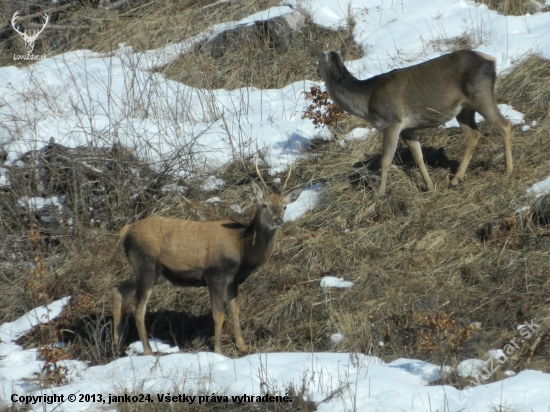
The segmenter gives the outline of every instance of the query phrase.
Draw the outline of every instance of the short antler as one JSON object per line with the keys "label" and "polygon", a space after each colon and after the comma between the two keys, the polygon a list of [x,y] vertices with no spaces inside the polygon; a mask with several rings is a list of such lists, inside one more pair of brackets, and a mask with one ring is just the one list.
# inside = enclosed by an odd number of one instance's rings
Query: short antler
{"label": "short antler", "polygon": [[267,185],[264,180],[258,166],[259,155],[256,159],[255,165],[258,176],[260,179],[265,188],[267,188]]}
{"label": "short antler", "polygon": [[291,175],[292,168],[292,164],[290,164],[289,167],[289,171],[282,188],[283,193],[285,189],[289,179]]}
{"label": "short antler", "polygon": [[33,34],[31,38],[33,41],[36,40],[39,34],[43,32],[46,27],[47,23],[49,22],[49,18],[48,14],[45,13],[44,16],[44,20],[43,27],[38,31]]}
{"label": "short antler", "polygon": [[349,48],[353,45],[354,41],[352,36],[350,36],[344,40],[341,45],[340,52],[341,57],[343,61],[346,60],[348,53]]}

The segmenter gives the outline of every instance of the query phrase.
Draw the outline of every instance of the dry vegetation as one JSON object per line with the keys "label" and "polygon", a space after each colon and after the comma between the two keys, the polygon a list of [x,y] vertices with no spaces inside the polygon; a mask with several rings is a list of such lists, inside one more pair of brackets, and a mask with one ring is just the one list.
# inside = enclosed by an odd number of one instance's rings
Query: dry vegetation
{"label": "dry vegetation", "polygon": [[528,13],[534,14],[535,12],[539,11],[541,6],[544,2],[540,0],[475,0],[476,2],[486,4],[490,9],[498,11],[505,15],[509,15],[518,16],[524,15]]}
{"label": "dry vegetation", "polygon": [[[466,181],[455,190],[448,189],[449,178],[463,153],[464,138],[458,129],[432,129],[421,132],[424,152],[436,190],[422,193],[422,182],[409,152],[402,145],[390,171],[388,196],[378,197],[373,190],[381,152],[380,138],[345,141],[343,135],[363,122],[347,116],[334,127],[336,140],[316,141],[295,167],[289,187],[322,181],[324,203],[298,221],[284,226],[278,247],[271,261],[241,287],[243,334],[252,351],[358,351],[390,360],[404,356],[452,366],[467,358],[484,358],[488,349],[500,348],[517,335],[516,324],[535,319],[543,326],[504,367],[518,371],[528,367],[550,372],[549,313],[550,228],[531,223],[528,212],[517,220],[516,209],[533,203],[524,194],[530,185],[547,177],[550,169],[550,62],[534,55],[497,82],[497,99],[525,113],[537,126],[525,132],[514,129],[513,150],[516,169],[510,177],[503,174],[503,151],[494,131],[488,129],[473,157]],[[50,364],[68,355],[102,364],[114,358],[110,345],[109,287],[130,275],[122,250],[115,248],[117,231],[124,224],[151,214],[191,219],[229,217],[244,221],[250,216],[252,202],[245,179],[256,174],[250,161],[234,162],[218,173],[228,184],[217,193],[222,203],[204,203],[213,193],[202,192],[195,181],[181,182],[190,188],[185,195],[161,192],[156,175],[141,164],[145,182],[132,182],[126,154],[106,150],[101,165],[110,172],[105,179],[64,160],[64,175],[50,175],[48,192],[65,195],[75,223],[53,226],[16,206],[19,196],[34,194],[33,172],[19,177],[21,184],[2,194],[0,214],[1,271],[4,284],[0,323],[13,320],[34,306],[72,294],[73,300],[58,320],[36,329],[20,341],[28,347],[62,341],[69,343],[65,349],[44,353]],[[137,48],[148,49],[181,40],[219,21],[239,18],[277,3],[273,1],[228,2],[216,7],[205,1],[136,2],[131,9],[101,11],[92,3],[66,13],[65,20],[77,18],[95,28],[85,35],[77,33],[56,49],[52,35],[38,47],[53,52],[86,47],[107,52],[123,41]],[[295,80],[316,77],[314,62],[306,56],[303,45],[305,38],[333,48],[348,34],[323,31],[309,23],[287,55],[272,50],[263,42],[252,43],[218,60],[193,52],[164,69],[167,76],[198,86],[235,88],[246,85],[276,88]],[[156,288],[149,304],[145,327],[151,334],[187,351],[211,350],[213,323],[206,289],[178,289],[165,285]],[[324,275],[343,277],[356,283],[352,289],[323,291],[318,284]],[[99,189],[107,192],[99,225],[91,225],[88,207]],[[507,218],[511,223],[484,242],[478,236],[480,227]],[[224,325],[223,352],[238,357],[231,339],[231,321]],[[126,344],[138,339],[131,315],[127,314]],[[344,333],[346,339],[335,347],[329,338],[335,332]],[[135,200],[128,191],[131,184],[140,185],[142,196]],[[462,380],[453,375],[444,382],[463,386]],[[229,206],[242,205],[245,213],[238,215]],[[93,180],[97,185],[85,191],[85,182]]]}

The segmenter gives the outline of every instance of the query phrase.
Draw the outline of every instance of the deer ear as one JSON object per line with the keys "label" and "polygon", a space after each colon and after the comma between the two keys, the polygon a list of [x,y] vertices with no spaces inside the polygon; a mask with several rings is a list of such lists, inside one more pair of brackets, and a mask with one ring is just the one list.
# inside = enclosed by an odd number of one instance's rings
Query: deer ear
{"label": "deer ear", "polygon": [[289,192],[285,195],[285,202],[286,204],[290,204],[296,201],[299,197],[303,189],[304,188],[300,187],[295,189],[294,189]]}
{"label": "deer ear", "polygon": [[260,185],[252,178],[250,178],[250,182],[252,193],[254,196],[257,202],[261,202],[264,198],[264,192]]}
{"label": "deer ear", "polygon": [[349,36],[348,38],[343,41],[340,50],[340,54],[342,61],[345,61],[347,56],[349,47],[351,47],[353,43],[353,39],[352,36]]}
{"label": "deer ear", "polygon": [[305,43],[307,52],[313,57],[319,60],[323,59],[324,53],[311,42],[310,41],[306,41]]}

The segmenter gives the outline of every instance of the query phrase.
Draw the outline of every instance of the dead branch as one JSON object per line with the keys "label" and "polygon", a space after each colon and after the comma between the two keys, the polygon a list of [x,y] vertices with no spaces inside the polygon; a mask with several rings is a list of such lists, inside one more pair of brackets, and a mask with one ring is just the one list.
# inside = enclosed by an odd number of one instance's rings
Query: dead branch
{"label": "dead branch", "polygon": [[[52,24],[45,27],[46,29],[55,30],[72,30],[89,29],[90,27],[91,26],[83,25],[79,26],[63,25],[58,25]],[[43,26],[42,25],[35,23],[27,23],[29,24],[25,24],[26,28],[40,28]]]}
{"label": "dead branch", "polygon": [[106,3],[108,4],[104,5],[104,1],[100,1],[98,8],[106,10],[111,10],[120,7],[125,4],[129,4],[131,0],[119,0],[113,3],[109,3],[109,1],[106,1]]}
{"label": "dead branch", "polygon": [[45,10],[31,14],[24,16],[20,16],[19,15],[18,20],[28,20],[34,18],[44,16],[42,15],[47,14],[64,10],[73,6],[70,2],[61,6],[55,7]]}

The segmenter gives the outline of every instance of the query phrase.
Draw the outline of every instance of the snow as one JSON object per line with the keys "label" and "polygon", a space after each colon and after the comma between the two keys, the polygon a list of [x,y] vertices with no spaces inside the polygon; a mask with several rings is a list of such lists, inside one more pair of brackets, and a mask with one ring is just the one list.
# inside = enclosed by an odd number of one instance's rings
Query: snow
{"label": "snow", "polygon": [[[65,401],[30,405],[31,410],[64,411],[104,410],[108,405],[110,395],[129,394],[151,394],[153,402],[158,402],[157,394],[186,394],[188,402],[199,402],[199,398],[214,394],[228,398],[269,394],[283,396],[288,395],[290,386],[303,391],[305,398],[318,404],[318,411],[373,410],[425,411],[444,410],[456,412],[463,410],[488,410],[495,405],[506,405],[522,411],[546,411],[550,404],[546,393],[550,384],[550,375],[527,370],[496,383],[473,385],[461,391],[449,386],[432,386],[433,382],[453,371],[449,366],[443,368],[420,360],[400,359],[386,363],[376,357],[353,353],[256,353],[236,359],[213,353],[179,353],[179,347],[172,347],[157,340],[150,340],[153,348],[165,354],[161,356],[143,356],[140,342],[131,343],[127,356],[104,365],[90,366],[83,362],[68,360],[59,362],[58,366],[67,366],[69,383],[58,387],[44,388],[27,381],[40,372],[45,362],[37,359],[37,349],[21,349],[12,341],[35,325],[57,317],[70,298],[64,298],[46,307],[36,308],[16,321],[2,325],[0,329],[2,344],[0,403],[9,403],[13,394],[20,396],[56,395]],[[70,394],[103,396],[105,403],[92,401],[72,402],[67,399]],[[475,365],[479,371],[483,362],[475,359],[463,362],[456,370],[466,369],[463,365]],[[331,339],[335,344],[345,338],[342,334],[332,334]],[[475,376],[471,371],[460,376]]]}
{"label": "snow", "polygon": [[[150,339],[149,343],[154,353],[155,352],[159,352],[164,354],[171,353],[175,353],[180,351],[179,346],[171,347],[170,345],[162,343],[159,339]],[[126,353],[127,355],[131,355],[142,354],[144,353],[143,345],[140,340],[139,342],[134,342],[128,346]]]}
{"label": "snow", "polygon": [[540,197],[546,194],[550,193],[550,176],[542,181],[541,181],[534,184],[529,188],[527,189],[527,193],[535,196],[536,197]]}
{"label": "snow", "polygon": [[221,179],[217,178],[214,176],[209,176],[201,187],[202,191],[214,191],[222,188],[225,184],[225,182]]}
{"label": "snow", "polygon": [[336,345],[337,344],[341,342],[345,339],[345,336],[343,334],[339,333],[335,333],[330,336],[330,338],[331,342]]}
{"label": "snow", "polygon": [[0,168],[0,186],[10,186],[9,171],[8,169],[4,168]]}
{"label": "snow", "polygon": [[[254,157],[259,151],[271,173],[282,172],[308,148],[311,137],[331,135],[329,129],[317,130],[310,120],[300,118],[308,104],[303,95],[315,82],[300,81],[276,90],[260,90],[250,87],[230,91],[198,89],[172,81],[153,71],[192,51],[200,43],[222,31],[260,19],[292,12],[291,6],[307,11],[317,25],[346,28],[351,16],[355,23],[352,35],[365,53],[363,58],[346,63],[350,71],[361,79],[431,59],[451,50],[450,39],[467,36],[476,50],[496,57],[498,74],[508,71],[517,62],[532,52],[550,59],[550,27],[547,13],[521,16],[504,16],[468,0],[405,0],[399,1],[359,0],[288,0],[284,6],[269,9],[235,22],[224,22],[181,42],[141,53],[123,44],[109,56],[86,50],[72,51],[37,62],[25,68],[0,67],[0,148],[8,153],[4,166],[25,166],[18,158],[28,151],[42,148],[53,137],[57,143],[70,147],[90,145],[110,146],[115,142],[134,150],[135,155],[156,165],[177,160],[194,166],[181,168],[182,178],[192,169],[209,176],[235,158]],[[351,353],[258,353],[235,359],[212,353],[180,353],[178,348],[152,339],[152,346],[164,356],[142,356],[141,342],[130,344],[129,355],[104,365],[92,366],[71,359],[58,363],[69,367],[68,385],[41,389],[36,378],[44,365],[36,348],[23,350],[15,341],[34,326],[57,317],[70,298],[64,298],[46,307],[38,307],[19,319],[0,325],[0,403],[10,404],[11,394],[104,394],[184,392],[201,395],[286,394],[291,383],[309,399],[318,403],[318,411],[486,411],[501,408],[517,411],[549,411],[550,375],[528,369],[517,374],[506,370],[507,379],[487,384],[479,377],[488,361],[472,359],[462,361],[456,368],[458,375],[470,378],[471,387],[462,389],[432,384],[452,370],[417,360],[399,359],[387,364],[375,357]],[[306,187],[297,201],[287,207],[285,221],[294,221],[323,201],[321,183]],[[89,402],[55,404],[31,405],[32,410],[67,411],[103,409],[104,405]],[[63,199],[28,197],[19,199],[21,207],[39,210],[49,205],[62,209]],[[527,123],[523,115],[509,106],[499,105],[504,115],[515,124]],[[550,192],[550,177],[526,190],[535,197]],[[353,282],[327,277],[320,282],[322,287],[353,287]],[[353,130],[345,139],[369,138],[371,127]],[[8,168],[1,167],[0,186],[10,186]],[[213,175],[205,190],[217,190],[222,186]],[[501,349],[488,351],[488,359],[500,359]],[[169,186],[164,190],[185,193],[184,187]],[[332,342],[346,338],[340,334],[331,334]]]}
{"label": "snow", "polygon": [[349,288],[353,286],[354,284],[353,282],[347,281],[342,278],[332,277],[334,276],[326,276],[321,279],[320,286],[323,288]]}
{"label": "snow", "polygon": [[468,359],[461,362],[456,368],[456,372],[460,377],[465,378],[476,376],[482,373],[485,366],[485,362],[481,360],[477,359]]}
{"label": "snow", "polygon": [[[35,326],[41,324],[45,324],[59,316],[63,308],[68,302],[71,297],[65,297],[46,306],[40,306],[30,311],[18,319],[12,322],[7,322],[0,326],[0,405],[8,402],[8,394],[19,390],[23,393],[23,388],[27,386],[24,379],[29,378],[36,374],[40,373],[45,362],[37,359],[37,349],[31,349],[23,350],[23,348],[15,343],[15,341],[29,331]],[[71,364],[81,365],[84,363],[77,361],[70,361]]]}
{"label": "snow", "polygon": [[[10,342],[16,340],[29,331],[35,326],[41,323],[47,323],[58,316],[61,312],[63,308],[69,301],[70,297],[66,297],[46,306],[41,306],[34,309],[18,319],[12,322],[4,323],[0,328],[0,340],[3,342]],[[0,348],[0,356],[7,355]]]}
{"label": "snow", "polygon": [[321,203],[322,199],[321,195],[322,185],[318,183],[311,186],[304,188],[298,199],[293,203],[287,205],[287,208],[283,219],[287,222],[297,220],[302,216],[308,211],[312,209]]}
{"label": "snow", "polygon": [[503,350],[501,349],[492,349],[494,350],[489,350],[486,354],[487,357],[497,360],[503,358],[507,358]]}
{"label": "snow", "polygon": [[235,205],[231,205],[230,208],[233,211],[238,214],[241,214],[243,211],[241,207],[241,206],[234,204]]}
{"label": "snow", "polygon": [[465,0],[439,0],[435,1],[415,0],[394,1],[356,0],[289,0],[284,3],[294,6],[301,7],[309,12],[314,22],[329,28],[347,28],[350,11],[355,23],[352,34],[355,42],[360,45],[366,55],[361,59],[347,62],[346,66],[356,76],[364,78],[433,58],[451,50],[447,44],[449,40],[467,36],[476,50],[495,57],[497,62],[497,70],[501,72],[507,70],[516,62],[529,53],[539,52],[546,57],[550,56],[550,30],[547,13],[521,16],[505,16],[488,9],[485,5]]}
{"label": "snow", "polygon": [[205,201],[205,203],[221,203],[221,198],[217,196],[210,198]]}
{"label": "snow", "polygon": [[60,212],[63,212],[64,208],[63,204],[66,202],[65,196],[56,195],[47,198],[37,197],[31,197],[25,196],[18,199],[17,204],[22,208],[29,209],[33,211],[39,211],[49,206],[56,206]]}
{"label": "snow", "polygon": [[363,139],[367,138],[372,134],[376,132],[377,131],[373,128],[365,128],[357,127],[345,136],[345,139],[351,140],[358,139]]}

